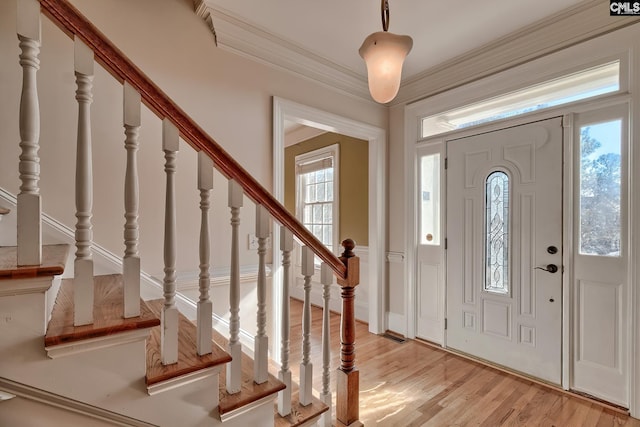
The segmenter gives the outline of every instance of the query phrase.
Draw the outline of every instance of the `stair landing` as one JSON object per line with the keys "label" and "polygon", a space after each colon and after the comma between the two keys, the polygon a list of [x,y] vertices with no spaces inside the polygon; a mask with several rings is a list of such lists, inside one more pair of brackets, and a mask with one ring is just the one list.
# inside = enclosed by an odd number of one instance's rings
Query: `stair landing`
{"label": "stair landing", "polygon": [[74,326],[73,321],[74,304],[73,293],[73,279],[67,279],[63,280],[55,303],[45,337],[45,345],[50,357],[57,357],[52,353],[58,347],[69,347],[73,345],[75,350],[79,350],[83,343],[92,342],[94,347],[104,347],[104,342],[99,345],[95,343],[97,339],[110,337],[114,339],[118,335],[129,334],[126,336],[139,335],[143,337],[148,333],[148,329],[160,324],[160,319],[154,315],[144,302],[140,300],[140,317],[124,318],[123,291],[123,280],[121,274],[113,274],[94,277],[94,323],[89,325]]}

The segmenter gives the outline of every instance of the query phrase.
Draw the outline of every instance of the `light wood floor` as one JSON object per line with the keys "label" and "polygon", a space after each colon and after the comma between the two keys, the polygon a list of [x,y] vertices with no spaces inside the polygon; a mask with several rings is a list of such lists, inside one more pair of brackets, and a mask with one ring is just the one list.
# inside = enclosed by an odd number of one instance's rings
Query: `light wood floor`
{"label": "light wood floor", "polygon": [[[367,427],[374,426],[546,426],[565,427],[640,426],[640,422],[621,413],[511,375],[416,341],[407,341],[401,344],[386,338],[368,333],[366,324],[357,323],[356,364],[360,371],[360,419]],[[312,357],[314,373],[314,389],[321,390],[322,359],[321,342],[322,313],[320,309],[312,308]],[[294,379],[298,382],[298,367],[300,360],[302,302],[292,300],[291,363]],[[339,349],[339,315],[331,314],[332,349]],[[339,366],[339,354],[333,352],[331,368],[332,372]],[[332,391],[336,385],[332,379]]]}

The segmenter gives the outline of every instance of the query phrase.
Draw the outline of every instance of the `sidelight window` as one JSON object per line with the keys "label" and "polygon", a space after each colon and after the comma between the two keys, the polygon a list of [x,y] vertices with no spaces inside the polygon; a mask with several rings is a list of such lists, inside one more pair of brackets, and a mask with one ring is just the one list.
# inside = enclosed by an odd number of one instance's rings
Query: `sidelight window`
{"label": "sidelight window", "polygon": [[617,257],[621,255],[621,209],[622,129],[622,120],[605,121],[580,127],[580,213],[579,230],[580,254],[587,255],[613,256]]}
{"label": "sidelight window", "polygon": [[485,205],[485,277],[484,290],[505,295],[510,292],[509,279],[509,211],[510,207],[509,198],[509,176],[500,170],[492,173],[487,177],[485,185],[486,196]]}

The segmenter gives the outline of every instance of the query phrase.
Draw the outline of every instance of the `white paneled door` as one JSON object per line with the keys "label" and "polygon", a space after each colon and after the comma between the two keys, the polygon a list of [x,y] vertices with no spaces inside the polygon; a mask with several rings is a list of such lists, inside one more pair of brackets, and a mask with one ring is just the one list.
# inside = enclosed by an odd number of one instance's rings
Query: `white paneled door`
{"label": "white paneled door", "polygon": [[446,346],[555,384],[561,384],[562,290],[563,223],[562,210],[562,168],[563,164],[562,118],[556,118],[469,137],[447,141],[447,308]]}

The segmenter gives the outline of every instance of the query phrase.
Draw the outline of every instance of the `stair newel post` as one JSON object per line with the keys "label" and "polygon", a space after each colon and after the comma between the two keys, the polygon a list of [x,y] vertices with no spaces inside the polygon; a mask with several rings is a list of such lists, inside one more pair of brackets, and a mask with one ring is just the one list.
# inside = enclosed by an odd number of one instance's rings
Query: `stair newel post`
{"label": "stair newel post", "polygon": [[93,269],[93,262],[91,246],[92,242],[92,215],[93,193],[91,128],[90,107],[93,99],[92,90],[92,85],[94,70],[94,56],[92,51],[86,44],[76,37],[74,41],[75,74],[77,86],[76,97],[79,109],[78,114],[76,167],[75,183],[76,187],[76,216],[77,220],[75,234],[77,251],[74,266],[74,322],[76,326],[89,324],[93,323],[93,302],[94,298]]}
{"label": "stair newel post", "polygon": [[164,365],[177,363],[178,359],[178,310],[175,303],[176,285],[176,273],[175,269],[177,248],[176,229],[175,175],[176,169],[176,154],[179,148],[179,134],[176,126],[165,118],[163,122],[163,149],[165,156],[166,192],[165,215],[164,246],[164,271],[163,290],[165,299],[161,317],[161,358]]}
{"label": "stair newel post", "polygon": [[330,359],[331,355],[330,332],[330,306],[329,308],[331,286],[333,282],[333,272],[328,264],[322,262],[321,267],[321,282],[323,285],[323,312],[322,335],[322,350],[323,354],[322,377],[322,390],[320,394],[320,399],[329,407],[328,411],[323,414],[321,425],[327,427],[331,427],[332,423],[332,395],[330,389]]}
{"label": "stair newel post", "polygon": [[240,322],[239,310],[240,296],[239,242],[240,209],[243,204],[243,188],[235,181],[230,179],[229,183],[228,200],[231,213],[232,238],[231,245],[230,276],[230,310],[229,333],[229,352],[233,361],[227,364],[227,373],[226,378],[227,392],[231,394],[241,391],[241,359],[242,353],[241,344],[239,340]]}
{"label": "stair newel post", "polygon": [[39,104],[37,88],[37,72],[40,67],[39,57],[41,41],[40,3],[36,0],[17,0],[17,32],[21,53],[19,57],[23,73],[19,115],[20,144],[21,152],[19,159],[19,175],[21,182],[20,191],[17,197],[17,261],[19,266],[26,265],[40,265],[42,260],[41,199],[38,182],[39,182],[40,168],[38,152],[39,148],[40,120]]}
{"label": "stair newel post", "polygon": [[200,260],[199,289],[200,293],[199,300],[197,304],[197,349],[198,355],[204,355],[212,352],[212,322],[213,306],[209,296],[210,278],[209,268],[210,264],[210,242],[209,223],[210,193],[213,188],[213,162],[202,150],[198,154],[198,188],[200,192],[201,226],[200,230],[199,251]]}
{"label": "stair newel post", "polygon": [[258,266],[257,291],[257,333],[254,340],[254,383],[261,384],[268,380],[268,337],[266,333],[267,314],[266,301],[267,296],[266,291],[267,286],[266,279],[266,256],[267,248],[266,243],[269,236],[269,228],[270,216],[267,210],[261,205],[256,205],[256,236],[258,240],[258,257],[259,261]]}
{"label": "stair newel post", "polygon": [[126,81],[123,88],[124,112],[123,123],[125,135],[125,147],[127,155],[124,192],[125,220],[124,234],[125,250],[123,262],[124,297],[124,317],[128,318],[140,316],[140,260],[138,248],[139,236],[138,211],[139,203],[139,192],[137,158],[139,143],[139,133],[141,122],[141,95]]}
{"label": "stair newel post", "polygon": [[279,372],[279,380],[283,382],[287,387],[283,390],[278,393],[278,413],[282,416],[288,416],[291,412],[291,373],[289,364],[290,354],[290,298],[291,254],[293,250],[293,235],[291,231],[285,227],[281,227],[280,244],[280,249],[282,253],[283,280],[282,287],[282,309],[281,334],[282,338],[281,347],[281,368]]}
{"label": "stair newel post", "polygon": [[313,366],[310,360],[310,354],[311,344],[310,339],[311,317],[311,304],[310,300],[311,284],[311,279],[315,271],[314,262],[314,254],[310,247],[303,246],[302,251],[302,267],[301,271],[304,278],[304,297],[302,321],[302,359],[300,367],[300,382],[299,401],[302,406],[306,406],[312,403],[312,390]]}
{"label": "stair newel post", "polygon": [[346,239],[341,243],[345,250],[340,258],[347,269],[346,279],[338,277],[337,281],[341,288],[342,305],[341,326],[341,365],[337,373],[337,392],[336,419],[345,425],[350,425],[359,420],[359,372],[355,365],[355,288],[359,283],[359,258],[353,252],[356,243],[350,239]]}

